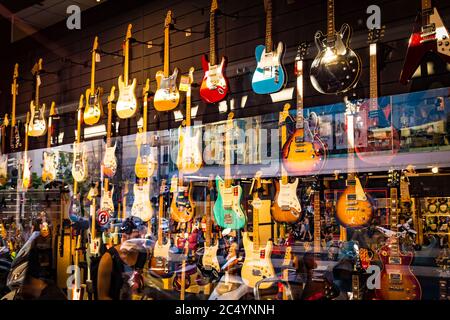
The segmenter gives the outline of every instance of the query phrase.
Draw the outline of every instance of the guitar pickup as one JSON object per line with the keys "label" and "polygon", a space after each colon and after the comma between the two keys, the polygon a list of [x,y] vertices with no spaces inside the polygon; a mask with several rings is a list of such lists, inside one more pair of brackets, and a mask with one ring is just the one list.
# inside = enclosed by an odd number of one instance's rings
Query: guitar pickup
{"label": "guitar pickup", "polygon": [[304,142],[304,138],[302,137],[296,137],[295,139],[295,143],[298,144],[303,144]]}
{"label": "guitar pickup", "polygon": [[[434,36],[436,35],[436,29],[435,24],[428,24],[430,25],[423,26],[421,30],[422,37],[425,38],[429,38],[430,39],[423,39],[422,38],[421,43],[429,41],[434,40]],[[433,37],[431,38],[428,37]]]}
{"label": "guitar pickup", "polygon": [[352,201],[356,201],[357,199],[357,198],[356,194],[351,194],[347,195],[347,200]]}
{"label": "guitar pickup", "polygon": [[284,211],[290,211],[290,207],[288,206],[281,206],[281,210]]}

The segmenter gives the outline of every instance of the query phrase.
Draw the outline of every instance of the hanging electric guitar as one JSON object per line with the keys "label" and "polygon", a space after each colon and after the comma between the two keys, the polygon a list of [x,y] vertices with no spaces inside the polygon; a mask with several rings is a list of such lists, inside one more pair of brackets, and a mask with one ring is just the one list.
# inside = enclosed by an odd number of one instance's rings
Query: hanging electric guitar
{"label": "hanging electric guitar", "polygon": [[25,144],[24,153],[22,161],[22,187],[25,191],[26,190],[31,187],[32,182],[31,177],[31,159],[28,158],[28,140],[29,140],[28,136],[28,131],[30,119],[30,115],[28,111],[27,113],[25,132]]}
{"label": "hanging electric guitar", "polygon": [[208,103],[216,103],[224,100],[228,93],[229,89],[228,79],[225,76],[226,58],[222,57],[220,64],[217,66],[216,45],[216,39],[215,22],[216,12],[218,9],[218,5],[217,0],[212,0],[210,12],[210,52],[209,61],[206,55],[202,55],[202,66],[204,71],[204,75],[200,90],[200,95],[203,100]]}
{"label": "hanging electric guitar", "polygon": [[407,84],[411,79],[425,55],[429,52],[433,52],[440,56],[445,62],[450,63],[450,38],[449,33],[436,7],[432,6],[432,0],[421,0],[421,12],[417,17],[413,32],[410,38],[405,60],[403,68],[400,77],[400,82],[403,84]]}
{"label": "hanging electric guitar", "polygon": [[154,106],[157,111],[170,111],[176,108],[179,104],[180,96],[177,86],[178,69],[175,68],[172,75],[169,75],[170,70],[169,66],[170,62],[169,56],[170,46],[170,28],[172,24],[172,11],[169,10],[165,19],[164,32],[165,36],[164,45],[164,70],[156,72],[157,90],[154,99]]}
{"label": "hanging electric guitar", "polygon": [[71,300],[77,300],[75,301],[82,300],[83,298],[84,292],[84,288],[81,284],[81,277],[79,263],[79,259],[80,251],[82,250],[81,241],[81,235],[77,235],[76,237],[76,241],[74,249],[74,272],[73,276],[74,276],[72,285],[71,296]]}
{"label": "hanging electric guitar", "polygon": [[203,163],[202,154],[199,147],[200,143],[200,129],[194,136],[193,133],[194,129],[191,125],[191,86],[193,79],[194,68],[192,66],[189,71],[189,76],[182,76],[180,82],[180,91],[187,91],[186,98],[186,119],[184,129],[182,125],[179,129],[179,145],[177,159],[177,166],[179,171],[185,174],[194,174],[200,169]]}
{"label": "hanging electric guitar", "polygon": [[396,234],[389,238],[386,244],[378,252],[380,259],[383,265],[383,269],[380,276],[380,288],[375,291],[377,298],[383,300],[420,300],[422,294],[420,284],[412,272],[410,266],[414,258],[413,252],[405,252],[401,249],[400,240],[397,236],[399,222],[398,195],[399,176],[398,172],[390,171],[389,176],[390,198],[389,202],[390,214],[390,230]]}
{"label": "hanging electric guitar", "polygon": [[139,183],[134,184],[133,188],[134,194],[134,201],[131,210],[131,215],[139,218],[145,222],[150,221],[154,214],[154,210],[150,201],[150,181],[143,182],[141,179]]}
{"label": "hanging electric guitar", "polygon": [[285,86],[287,79],[282,61],[285,49],[283,43],[279,42],[275,51],[273,51],[272,28],[272,0],[264,0],[266,12],[266,28],[265,45],[260,45],[256,47],[255,54],[257,62],[257,67],[253,75],[252,84],[253,91],[258,94],[268,94],[280,91]]}
{"label": "hanging electric guitar", "polygon": [[[301,218],[301,205],[297,195],[297,191],[299,180],[297,177],[291,184],[289,181],[289,177],[282,162],[280,167],[281,171],[281,180],[279,181],[275,180],[275,184],[276,192],[273,204],[271,209],[271,213],[274,220],[280,223],[294,223]],[[282,131],[281,135],[282,145],[285,144],[287,135],[286,120],[289,116],[290,105],[286,104],[282,112],[280,113],[279,122]]]}
{"label": "hanging electric guitar", "polygon": [[42,70],[42,59],[39,60],[34,66],[32,70],[33,75],[34,89],[34,97],[30,104],[30,114],[31,114],[28,131],[28,135],[34,137],[39,137],[45,134],[47,129],[47,125],[45,117],[45,111],[46,107],[45,104],[40,105],[39,96],[41,81],[40,74]]}
{"label": "hanging electric guitar", "polygon": [[117,144],[115,142],[114,146],[111,146],[111,140],[112,118],[112,105],[115,98],[115,87],[113,86],[111,90],[110,94],[108,98],[108,111],[107,132],[105,153],[101,164],[102,170],[104,175],[110,178],[114,177],[116,173],[117,169],[117,161],[115,153],[116,147]]}
{"label": "hanging electric guitar", "polygon": [[90,87],[86,91],[86,104],[84,110],[84,122],[88,125],[93,125],[97,123],[103,115],[103,111],[102,100],[103,89],[99,87],[95,89],[95,79],[96,65],[98,53],[97,54],[98,46],[98,38],[96,35],[94,42],[92,51],[91,74],[91,80]]}
{"label": "hanging electric guitar", "polygon": [[[295,62],[295,71],[297,78],[297,105],[296,128],[294,132],[283,146],[283,163],[285,168],[290,174],[295,175],[317,174],[324,166],[326,154],[326,146],[320,138],[317,132],[310,131],[309,121],[305,121],[303,114],[304,97],[303,92],[303,62],[308,50],[308,43],[303,43],[299,46]],[[314,112],[313,115],[316,120],[315,131],[319,129],[318,117]]]}
{"label": "hanging electric guitar", "polygon": [[114,214],[115,210],[113,199],[114,190],[114,186],[110,189],[109,181],[108,178],[105,178],[102,192],[101,197],[99,210],[98,208],[97,213],[97,217],[98,221],[102,220],[103,221],[103,225],[107,224],[107,223]]}
{"label": "hanging electric guitar", "polygon": [[98,187],[100,183],[96,182],[89,192],[88,198],[92,199],[91,200],[90,210],[91,224],[89,244],[89,253],[91,257],[97,257],[100,255],[101,237],[97,236],[96,221],[97,220],[96,215],[96,202],[98,194]]}
{"label": "hanging electric guitar", "polygon": [[8,116],[9,115],[5,114],[2,124],[0,128],[1,132],[1,145],[0,166],[0,186],[4,186],[6,184],[8,176],[7,172],[8,166],[8,156],[5,152],[6,138],[6,133],[9,122]]}
{"label": "hanging electric guitar", "polygon": [[344,24],[341,28],[339,32],[336,32],[335,25],[334,0],[327,0],[328,20],[326,36],[320,31],[316,32],[315,37],[315,42],[319,52],[311,66],[310,77],[313,87],[322,94],[336,94],[348,91],[356,85],[359,79],[361,72],[361,58],[349,47],[350,43],[352,30],[348,24]]}
{"label": "hanging electric guitar", "polygon": [[232,185],[231,166],[231,144],[234,139],[232,133],[234,128],[233,121],[234,113],[230,112],[227,119],[225,138],[225,178],[223,179],[219,176],[216,177],[216,187],[218,195],[217,199],[214,205],[214,215],[215,221],[221,228],[229,228],[236,230],[243,228],[247,221],[246,215],[244,213],[241,202],[242,201],[243,191],[241,185]]}
{"label": "hanging electric guitar", "polygon": [[51,146],[52,142],[52,134],[54,130],[53,125],[53,120],[56,114],[54,101],[51,106],[50,111],[48,122],[47,137],[47,150],[43,154],[44,160],[43,158],[43,162],[42,180],[45,182],[50,182],[56,179],[59,163],[59,155],[57,151],[50,151]]}
{"label": "hanging electric guitar", "polygon": [[83,114],[83,103],[84,97],[82,94],[80,97],[78,112],[77,123],[77,135],[76,140],[73,147],[74,148],[74,152],[72,168],[72,175],[75,181],[80,183],[86,180],[88,176],[88,163],[87,165],[86,146],[83,144],[81,144],[81,125]]}
{"label": "hanging electric guitar", "polygon": [[124,47],[124,74],[119,77],[118,82],[119,95],[116,106],[116,111],[118,116],[122,119],[126,119],[134,116],[138,108],[137,104],[137,100],[135,92],[137,81],[135,77],[130,85],[129,80],[129,57],[130,43],[132,24],[129,24],[128,27]]}
{"label": "hanging electric guitar", "polygon": [[20,122],[16,120],[16,104],[18,92],[18,79],[19,75],[18,71],[19,65],[15,64],[13,76],[13,80],[11,92],[12,98],[11,128],[10,139],[10,147],[12,152],[17,151],[22,145],[21,137],[20,132]]}
{"label": "hanging electric guitar", "polygon": [[166,181],[162,180],[161,184],[161,188],[159,198],[158,230],[158,239],[154,247],[153,251],[153,255],[150,262],[150,273],[155,276],[165,278],[169,277],[173,274],[170,269],[170,251],[171,243],[169,236],[164,244],[163,219],[165,202],[165,198],[167,191]]}
{"label": "hanging electric guitar", "polygon": [[192,181],[186,183],[184,182],[183,173],[179,171],[179,175],[174,177],[171,182],[171,188],[173,191],[173,193],[170,210],[172,219],[177,222],[185,223],[191,221],[195,213],[195,204],[193,198],[193,189],[194,189]]}
{"label": "hanging electric guitar", "polygon": [[[268,240],[265,246],[260,246],[259,231],[259,211],[262,206],[262,202],[259,197],[259,193],[262,187],[261,182],[261,172],[257,172],[254,179],[252,187],[250,191],[253,195],[252,205],[253,209],[253,240],[250,240],[248,232],[243,232],[243,244],[245,252],[245,260],[241,272],[241,276],[244,283],[248,286],[254,288],[257,282],[264,279],[275,277],[275,272],[271,260],[271,256],[273,245],[272,241]],[[268,282],[263,284],[259,287],[262,289],[268,289],[273,283]]]}

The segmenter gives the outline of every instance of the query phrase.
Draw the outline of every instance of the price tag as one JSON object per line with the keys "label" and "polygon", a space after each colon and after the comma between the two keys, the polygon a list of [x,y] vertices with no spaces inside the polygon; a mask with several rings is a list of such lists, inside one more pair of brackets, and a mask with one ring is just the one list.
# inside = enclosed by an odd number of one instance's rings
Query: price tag
{"label": "price tag", "polygon": [[180,82],[179,91],[182,91],[187,92],[190,88],[190,78],[187,76],[181,76]]}
{"label": "price tag", "polygon": [[260,209],[262,206],[262,200],[258,198],[256,200],[255,198],[252,202],[252,206],[256,209]]}

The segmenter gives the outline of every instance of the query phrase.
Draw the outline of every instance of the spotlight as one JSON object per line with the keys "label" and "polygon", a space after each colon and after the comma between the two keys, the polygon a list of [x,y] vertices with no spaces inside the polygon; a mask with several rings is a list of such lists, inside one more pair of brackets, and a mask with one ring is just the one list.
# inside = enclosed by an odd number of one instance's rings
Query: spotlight
{"label": "spotlight", "polygon": [[439,173],[439,168],[437,166],[433,166],[431,170],[433,174],[435,174]]}

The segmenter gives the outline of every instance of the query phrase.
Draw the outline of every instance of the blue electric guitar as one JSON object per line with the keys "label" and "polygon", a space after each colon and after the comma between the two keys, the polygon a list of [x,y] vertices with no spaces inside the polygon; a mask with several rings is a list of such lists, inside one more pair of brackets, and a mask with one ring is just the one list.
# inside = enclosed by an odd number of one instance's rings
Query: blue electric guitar
{"label": "blue electric guitar", "polygon": [[225,180],[218,176],[216,178],[216,185],[218,196],[214,206],[214,217],[217,224],[221,227],[236,230],[243,228],[246,223],[246,215],[245,215],[241,204],[243,193],[242,187],[238,185],[236,186],[232,185],[231,168],[231,148],[230,146],[232,139],[231,131],[233,130],[233,112],[231,112],[228,117],[227,123],[225,145]]}
{"label": "blue electric guitar", "polygon": [[273,51],[272,30],[272,0],[265,0],[266,14],[266,36],[265,45],[260,45],[256,48],[255,53],[257,61],[257,67],[253,75],[252,84],[253,91],[258,94],[269,94],[280,91],[285,85],[287,78],[282,64],[282,60],[284,53],[284,46],[282,42],[279,42],[275,51]]}

